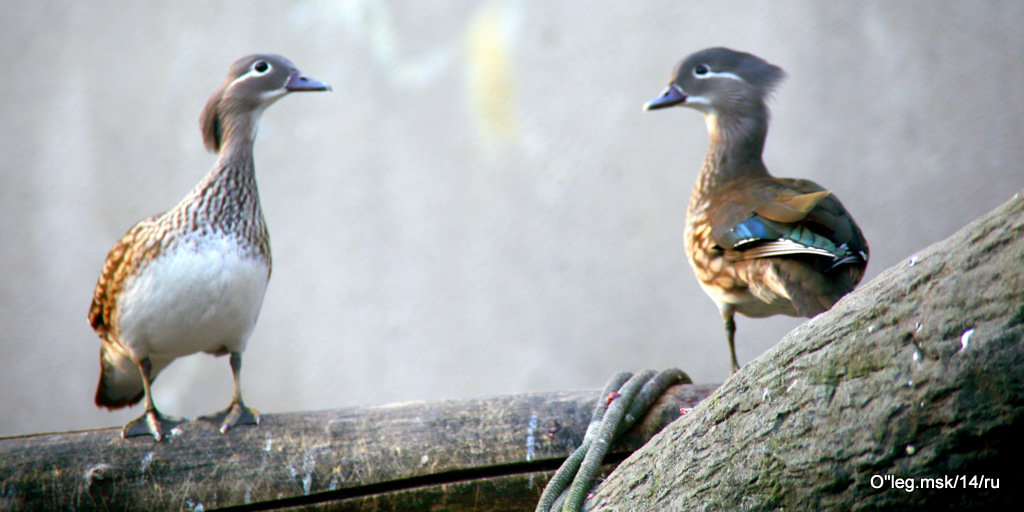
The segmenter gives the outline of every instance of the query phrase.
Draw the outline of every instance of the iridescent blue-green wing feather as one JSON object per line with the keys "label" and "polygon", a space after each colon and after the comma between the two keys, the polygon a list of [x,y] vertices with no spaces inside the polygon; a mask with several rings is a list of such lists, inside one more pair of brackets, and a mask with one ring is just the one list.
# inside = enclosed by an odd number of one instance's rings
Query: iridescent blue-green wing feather
{"label": "iridescent blue-green wing feather", "polygon": [[824,191],[803,194],[789,195],[775,201],[756,206],[749,211],[746,218],[730,226],[720,226],[714,236],[716,243],[725,250],[733,251],[735,259],[749,259],[793,255],[814,255],[828,259],[827,271],[846,264],[865,265],[869,254],[867,244],[859,228],[834,195]]}

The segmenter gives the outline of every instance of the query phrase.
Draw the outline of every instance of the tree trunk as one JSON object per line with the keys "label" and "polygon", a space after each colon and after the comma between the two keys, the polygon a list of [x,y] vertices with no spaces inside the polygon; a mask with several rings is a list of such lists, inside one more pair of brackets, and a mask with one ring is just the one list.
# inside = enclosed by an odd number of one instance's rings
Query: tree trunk
{"label": "tree trunk", "polygon": [[880,510],[990,509],[1016,502],[1014,488],[1022,483],[1024,382],[1024,197],[1020,192],[1006,204],[948,238],[916,254],[841,300],[836,306],[788,334],[776,347],[750,363],[683,419],[675,422],[627,459],[604,482],[589,505],[591,510]]}

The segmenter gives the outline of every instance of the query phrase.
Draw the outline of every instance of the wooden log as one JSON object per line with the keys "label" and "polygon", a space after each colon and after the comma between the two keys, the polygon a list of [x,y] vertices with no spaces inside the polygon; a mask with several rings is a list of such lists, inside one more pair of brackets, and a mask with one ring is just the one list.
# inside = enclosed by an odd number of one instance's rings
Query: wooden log
{"label": "wooden log", "polygon": [[[222,436],[212,424],[191,421],[161,444],[149,438],[121,439],[119,428],[0,438],[0,510],[209,510],[228,506],[238,510],[268,510],[299,506],[311,510],[464,510],[533,510],[550,473],[582,442],[599,390],[557,393],[535,393],[480,399],[398,404],[293,414],[265,414],[257,427],[239,427]],[[679,415],[680,407],[692,407],[715,387],[686,384],[671,387],[646,417],[613,448],[610,460],[618,462]]]}
{"label": "wooden log", "polygon": [[1024,481],[1024,307],[1024,195],[1018,194],[1009,202],[950,237],[909,258],[841,301],[832,309],[788,334],[778,345],[742,369],[684,419],[672,424],[620,465],[599,488],[590,510],[883,510],[1018,510],[1016,486]]}

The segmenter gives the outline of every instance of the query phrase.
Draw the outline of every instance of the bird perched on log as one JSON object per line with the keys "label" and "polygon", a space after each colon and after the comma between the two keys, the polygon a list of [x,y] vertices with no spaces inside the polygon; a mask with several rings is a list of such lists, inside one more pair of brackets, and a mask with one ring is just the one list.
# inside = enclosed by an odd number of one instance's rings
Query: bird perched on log
{"label": "bird perched on log", "polygon": [[110,250],[94,291],[88,319],[101,340],[101,371],[94,403],[114,410],[145,400],[145,414],[124,426],[123,437],[152,435],[158,442],[184,419],[162,415],[153,404],[151,384],[161,370],[177,358],[200,352],[229,356],[235,385],[232,402],[224,412],[203,418],[218,423],[222,433],[238,424],[258,424],[260,415],[243,403],[240,387],[242,353],[256,321],[271,271],[271,251],[255,177],[253,146],[261,113],[269,106],[290,92],[331,90],[328,84],[305,77],[284,57],[269,54],[245,56],[232,64],[226,79],[210,97],[199,118],[205,147],[219,156],[205,177],[170,211],[139,221]]}
{"label": "bird perched on log", "polygon": [[700,285],[718,306],[725,326],[733,373],[739,368],[735,350],[735,313],[757,318],[779,314],[812,317],[826,310],[859,283],[868,262],[868,245],[856,223],[834,194],[810,180],[772,177],[761,158],[770,119],[765,100],[784,76],[783,70],[753,55],[719,47],[696,52],[682,61],[665,91],[644,106],[645,111],[681,105],[703,113],[711,140],[689,202],[685,231],[685,249]]}

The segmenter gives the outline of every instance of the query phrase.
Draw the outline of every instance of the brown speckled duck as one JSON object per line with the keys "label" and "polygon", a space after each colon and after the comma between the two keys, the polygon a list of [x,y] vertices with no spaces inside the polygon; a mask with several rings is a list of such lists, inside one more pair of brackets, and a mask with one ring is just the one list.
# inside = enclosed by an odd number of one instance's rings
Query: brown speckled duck
{"label": "brown speckled duck", "polygon": [[218,423],[222,433],[238,424],[258,424],[259,413],[243,404],[239,380],[243,352],[258,315],[271,271],[271,255],[268,234],[259,200],[253,158],[253,146],[261,113],[269,106],[290,92],[330,90],[327,84],[303,76],[290,61],[278,55],[250,55],[233,63],[225,81],[211,96],[199,118],[206,148],[218,153],[218,159],[206,176],[170,211],[139,221],[110,251],[100,275],[89,313],[89,321],[103,343],[100,352],[101,372],[95,399],[96,405],[113,409],[130,406],[145,398],[145,414],[123,427],[123,437],[150,435],[160,441],[183,419],[162,415],[154,405],[150,388],[158,373],[175,359],[199,352],[229,356],[234,379],[234,392],[231,404],[224,412],[203,418]]}
{"label": "brown speckled duck", "polygon": [[769,112],[764,100],[784,76],[783,70],[755,56],[721,47],[702,50],[683,60],[669,85],[659,97],[645,104],[645,111],[680,105],[692,108],[704,114],[711,141],[689,202],[685,232],[685,249],[699,283],[719,308],[725,327],[733,372],[739,369],[735,348],[735,312],[755,318],[779,314],[812,317],[832,307],[842,296],[853,290],[863,276],[868,260],[868,245],[855,221],[835,195],[810,180],[772,177],[761,159],[768,128]]}

